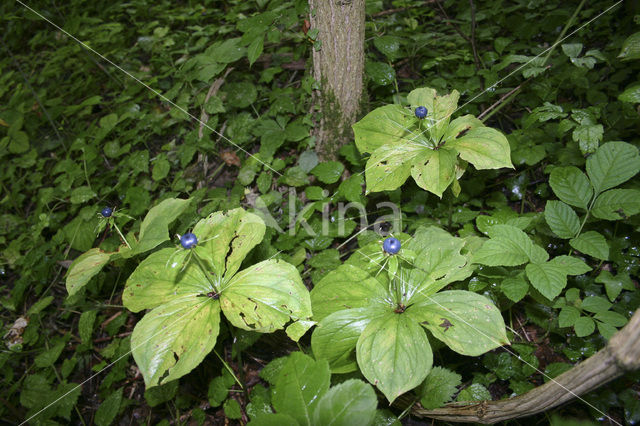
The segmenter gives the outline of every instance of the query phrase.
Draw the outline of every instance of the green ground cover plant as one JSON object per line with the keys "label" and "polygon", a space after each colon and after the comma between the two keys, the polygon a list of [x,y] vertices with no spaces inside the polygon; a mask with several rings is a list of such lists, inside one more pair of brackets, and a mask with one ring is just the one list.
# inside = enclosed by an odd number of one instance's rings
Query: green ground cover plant
{"label": "green ground cover plant", "polygon": [[[137,424],[364,425],[433,424],[431,419],[417,417],[413,408],[436,409],[448,403],[467,407],[520,395],[549,381],[601,350],[640,306],[640,139],[640,10],[633,2],[485,1],[457,2],[381,0],[365,1],[365,98],[350,141],[329,161],[318,152],[316,95],[320,82],[313,79],[312,55],[328,41],[307,23],[311,13],[307,0],[25,2],[12,0],[0,3],[0,187],[0,322],[2,326],[0,417],[10,424]],[[509,424],[634,424],[640,421],[639,372],[630,373],[565,405]]]}

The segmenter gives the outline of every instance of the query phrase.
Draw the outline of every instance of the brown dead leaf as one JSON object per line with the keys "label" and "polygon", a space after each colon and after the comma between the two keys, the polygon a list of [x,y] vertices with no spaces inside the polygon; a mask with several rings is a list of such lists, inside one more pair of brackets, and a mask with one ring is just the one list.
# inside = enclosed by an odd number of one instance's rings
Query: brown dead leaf
{"label": "brown dead leaf", "polygon": [[231,151],[225,151],[220,154],[221,157],[224,162],[228,165],[234,165],[240,168],[241,164],[241,163],[239,158],[235,152]]}

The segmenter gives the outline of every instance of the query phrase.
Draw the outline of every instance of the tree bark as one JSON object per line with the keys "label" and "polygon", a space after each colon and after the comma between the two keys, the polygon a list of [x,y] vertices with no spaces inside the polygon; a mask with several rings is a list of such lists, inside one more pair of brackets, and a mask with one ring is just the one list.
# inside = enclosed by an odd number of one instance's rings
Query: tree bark
{"label": "tree bark", "polygon": [[[456,422],[475,422],[490,424],[543,412],[599,387],[621,376],[627,372],[640,368],[640,308],[634,314],[628,324],[614,335],[603,349],[556,378],[522,395],[504,400],[494,401],[484,401],[477,403],[450,403],[441,408],[429,410],[414,405],[411,411],[416,416]],[[401,398],[407,403],[407,398]]]}
{"label": "tree bark", "polygon": [[340,147],[351,140],[353,136],[351,126],[356,121],[363,96],[365,15],[365,0],[309,0],[310,8],[310,28],[319,30],[315,43],[320,42],[319,49],[313,48],[313,69],[314,77],[319,84],[319,88],[314,94],[314,104],[319,113],[313,133],[316,139],[316,150],[323,160],[335,159]]}

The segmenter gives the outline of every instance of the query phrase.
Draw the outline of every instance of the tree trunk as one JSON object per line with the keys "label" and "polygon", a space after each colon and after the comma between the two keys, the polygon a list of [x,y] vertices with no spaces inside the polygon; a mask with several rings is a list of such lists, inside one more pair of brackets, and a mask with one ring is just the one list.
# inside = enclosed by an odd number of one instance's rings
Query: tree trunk
{"label": "tree trunk", "polygon": [[[421,418],[425,417],[453,422],[469,422],[489,424],[532,415],[548,410],[593,390],[629,372],[640,368],[640,309],[638,309],[625,327],[617,332],[603,349],[554,379],[522,395],[500,401],[483,401],[476,403],[451,403],[435,410],[426,410],[416,405],[412,407],[412,414]],[[409,398],[403,396],[397,400],[400,405],[410,402]]]}
{"label": "tree trunk", "polygon": [[365,12],[365,0],[309,0],[310,8],[310,28],[319,30],[315,43],[321,43],[313,51],[314,78],[321,84],[314,96],[314,103],[320,113],[313,133],[316,139],[316,150],[323,160],[335,159],[340,147],[351,140],[353,136],[351,125],[356,121],[363,95]]}

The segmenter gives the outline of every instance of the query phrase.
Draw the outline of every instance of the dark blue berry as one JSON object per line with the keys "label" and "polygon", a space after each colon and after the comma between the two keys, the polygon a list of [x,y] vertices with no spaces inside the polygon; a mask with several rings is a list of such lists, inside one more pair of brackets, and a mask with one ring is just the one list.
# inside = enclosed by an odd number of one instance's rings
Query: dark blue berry
{"label": "dark blue berry", "polygon": [[383,243],[383,250],[387,253],[392,254],[396,254],[400,251],[401,247],[401,243],[398,239],[393,237],[388,237],[390,238],[385,239]]}
{"label": "dark blue berry", "polygon": [[110,207],[104,207],[101,211],[101,215],[106,218],[111,217],[113,212],[113,209]]}
{"label": "dark blue berry", "polygon": [[188,249],[190,249],[196,246],[198,242],[196,235],[192,233],[186,233],[180,237],[180,242],[183,248]]}
{"label": "dark blue berry", "polygon": [[415,116],[420,119],[424,119],[427,116],[428,112],[427,108],[423,106],[417,106],[415,110]]}

